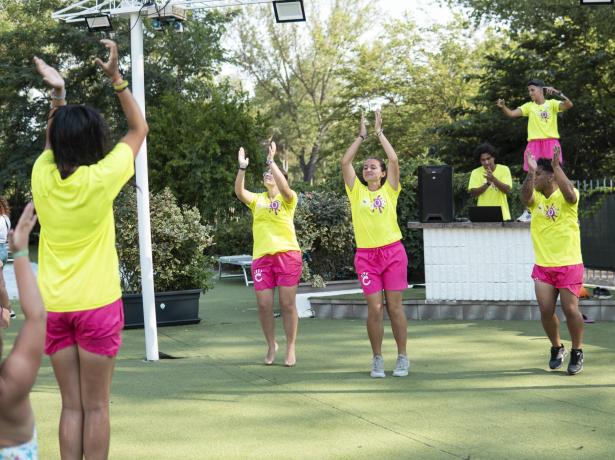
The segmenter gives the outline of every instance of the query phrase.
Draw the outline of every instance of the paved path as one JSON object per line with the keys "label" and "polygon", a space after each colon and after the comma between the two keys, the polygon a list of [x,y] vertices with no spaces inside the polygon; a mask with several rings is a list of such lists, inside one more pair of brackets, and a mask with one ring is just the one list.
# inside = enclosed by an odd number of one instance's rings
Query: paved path
{"label": "paved path", "polygon": [[[17,288],[13,265],[14,264],[10,263],[5,266],[3,271],[8,293],[10,299],[15,299],[18,297]],[[38,269],[37,263],[31,263],[33,270],[36,276]]]}

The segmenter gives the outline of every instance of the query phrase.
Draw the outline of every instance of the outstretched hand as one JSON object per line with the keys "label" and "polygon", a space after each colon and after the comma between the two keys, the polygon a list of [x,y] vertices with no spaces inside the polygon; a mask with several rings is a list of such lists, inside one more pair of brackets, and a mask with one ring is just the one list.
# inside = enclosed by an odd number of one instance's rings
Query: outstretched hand
{"label": "outstretched hand", "polygon": [[15,228],[9,232],[9,246],[12,252],[16,252],[28,248],[30,233],[36,223],[37,219],[35,212],[33,203],[29,202],[24,209]]}
{"label": "outstretched hand", "polygon": [[503,99],[497,99],[496,103],[497,107],[502,108],[505,106],[505,100]]}
{"label": "outstretched hand", "polygon": [[536,160],[530,150],[526,150],[525,154],[527,162],[529,172],[535,172],[537,168],[537,164]]}
{"label": "outstretched hand", "polygon": [[277,147],[274,141],[270,140],[268,148],[268,155],[267,160],[269,161],[273,161],[277,150]]}
{"label": "outstretched hand", "polygon": [[376,133],[379,133],[382,129],[382,118],[380,109],[377,109],[375,112],[375,127]]}
{"label": "outstretched hand", "polygon": [[240,147],[238,154],[238,159],[239,167],[242,168],[247,168],[249,164],[249,158],[246,157],[244,148]]}
{"label": "outstretched hand", "polygon": [[64,80],[56,69],[46,64],[44,60],[36,56],[33,59],[37,71],[41,76],[45,85],[56,90],[63,90],[65,86]]}
{"label": "outstretched hand", "polygon": [[99,58],[95,58],[95,64],[98,65],[105,74],[114,81],[121,79],[121,74],[119,73],[118,54],[118,49],[117,45],[114,41],[107,39],[103,39],[99,41],[109,50],[109,56],[108,61],[104,62]]}
{"label": "outstretched hand", "polygon": [[553,157],[551,163],[552,167],[554,170],[560,167],[561,166],[560,161],[561,154],[561,150],[560,146],[556,145],[555,145],[553,149]]}
{"label": "outstretched hand", "polygon": [[361,116],[360,125],[359,134],[362,138],[366,138],[367,136],[367,132],[365,116],[363,112],[362,111]]}

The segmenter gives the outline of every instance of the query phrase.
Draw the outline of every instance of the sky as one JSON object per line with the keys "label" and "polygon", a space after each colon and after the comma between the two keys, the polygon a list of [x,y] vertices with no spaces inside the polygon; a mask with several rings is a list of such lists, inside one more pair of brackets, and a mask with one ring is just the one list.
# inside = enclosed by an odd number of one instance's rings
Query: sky
{"label": "sky", "polygon": [[[406,12],[410,12],[412,18],[416,20],[418,26],[427,26],[437,24],[443,24],[449,22],[453,17],[453,12],[447,6],[441,6],[438,0],[373,0],[375,4],[374,7],[374,13],[377,19],[382,20],[393,18],[400,17]],[[252,85],[246,75],[233,66],[226,64],[222,68],[221,76],[232,76],[236,78],[240,78],[251,93]],[[305,5],[309,2],[319,2],[323,4],[328,4],[330,0],[304,0]],[[377,26],[371,29],[374,34],[380,31]],[[368,33],[364,39],[368,39],[370,34]],[[322,12],[327,15],[327,10]],[[309,14],[307,19],[309,22]]]}

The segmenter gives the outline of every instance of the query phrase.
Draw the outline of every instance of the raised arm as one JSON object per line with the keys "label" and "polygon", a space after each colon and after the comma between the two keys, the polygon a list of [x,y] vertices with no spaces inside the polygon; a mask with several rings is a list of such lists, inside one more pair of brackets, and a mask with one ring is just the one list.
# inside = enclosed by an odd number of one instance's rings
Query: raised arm
{"label": "raised arm", "polygon": [[341,160],[341,168],[345,184],[351,189],[353,188],[356,177],[356,173],[352,163],[362,142],[367,136],[364,114],[361,115],[359,134],[353,142],[348,148]]}
{"label": "raised arm", "polygon": [[497,107],[501,110],[504,115],[509,118],[517,118],[522,116],[522,112],[521,109],[517,108],[513,110],[507,107],[505,103],[504,99],[498,99],[496,102]]}
{"label": "raised arm", "polygon": [[528,149],[525,153],[527,159],[528,169],[527,175],[522,185],[521,194],[521,200],[524,206],[528,207],[533,203],[534,197],[534,187],[535,175],[537,167],[537,164],[535,159]]}
{"label": "raised arm", "polygon": [[559,146],[555,146],[553,151],[552,166],[554,173],[554,177],[557,183],[559,188],[567,202],[573,204],[577,202],[577,196],[575,192],[574,188],[571,182],[567,177],[562,168],[560,162],[561,150]]}
{"label": "raised arm", "polygon": [[50,137],[50,130],[54,113],[56,112],[57,108],[66,104],[66,97],[65,84],[64,80],[56,69],[48,65],[41,59],[35,56],[33,59],[37,71],[43,79],[43,81],[50,89],[51,108],[48,115],[48,119],[46,131],[45,150],[50,149],[51,148]]}
{"label": "raised arm", "polygon": [[2,398],[8,397],[18,399],[27,395],[35,382],[42,356],[45,338],[46,313],[28,255],[28,247],[29,235],[36,222],[33,203],[29,203],[24,210],[15,229],[9,233],[9,244],[14,256],[14,267],[21,307],[25,317],[25,321],[16,339],[13,347],[0,370],[0,394]]}
{"label": "raised arm", "polygon": [[559,111],[565,111],[573,107],[573,103],[572,102],[568,97],[563,94],[563,92],[558,90],[553,87],[544,87],[548,95],[554,95],[559,97],[564,100],[562,100],[559,105]]}
{"label": "raised arm", "polygon": [[274,159],[277,149],[275,142],[271,141],[269,144],[269,151],[267,159],[267,164],[270,168],[272,175],[277,187],[285,202],[289,203],[293,199],[294,195],[287,181],[282,172],[277,165]]}
{"label": "raised arm", "polygon": [[376,134],[386,154],[388,160],[387,163],[387,180],[393,189],[397,190],[399,186],[400,176],[399,161],[395,151],[384,134],[382,127],[382,122],[381,111],[378,109],[375,114],[375,124]]}
{"label": "raised arm", "polygon": [[149,129],[148,125],[136,101],[128,88],[128,82],[123,80],[121,73],[119,72],[117,44],[111,40],[104,39],[100,41],[109,51],[109,57],[107,62],[103,62],[100,58],[96,58],[95,62],[110,79],[120,102],[123,111],[127,121],[128,131],[121,140],[121,142],[128,144],[133,152],[133,156],[136,157]]}
{"label": "raised arm", "polygon": [[246,156],[243,147],[240,147],[238,154],[238,160],[239,166],[235,182],[234,190],[236,195],[240,201],[247,205],[254,200],[254,194],[246,190],[244,185],[245,183],[245,173],[247,168],[249,164],[249,160]]}

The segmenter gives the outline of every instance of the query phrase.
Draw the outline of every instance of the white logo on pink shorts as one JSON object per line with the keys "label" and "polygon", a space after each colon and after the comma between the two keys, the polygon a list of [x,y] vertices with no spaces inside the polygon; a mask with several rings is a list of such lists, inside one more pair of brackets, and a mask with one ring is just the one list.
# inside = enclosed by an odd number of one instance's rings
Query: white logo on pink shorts
{"label": "white logo on pink shorts", "polygon": [[368,272],[364,272],[360,274],[361,279],[361,283],[365,286],[369,286],[371,284],[371,280],[369,278],[369,274]]}
{"label": "white logo on pink shorts", "polygon": [[262,270],[260,269],[256,269],[254,273],[254,280],[259,283],[262,282]]}

